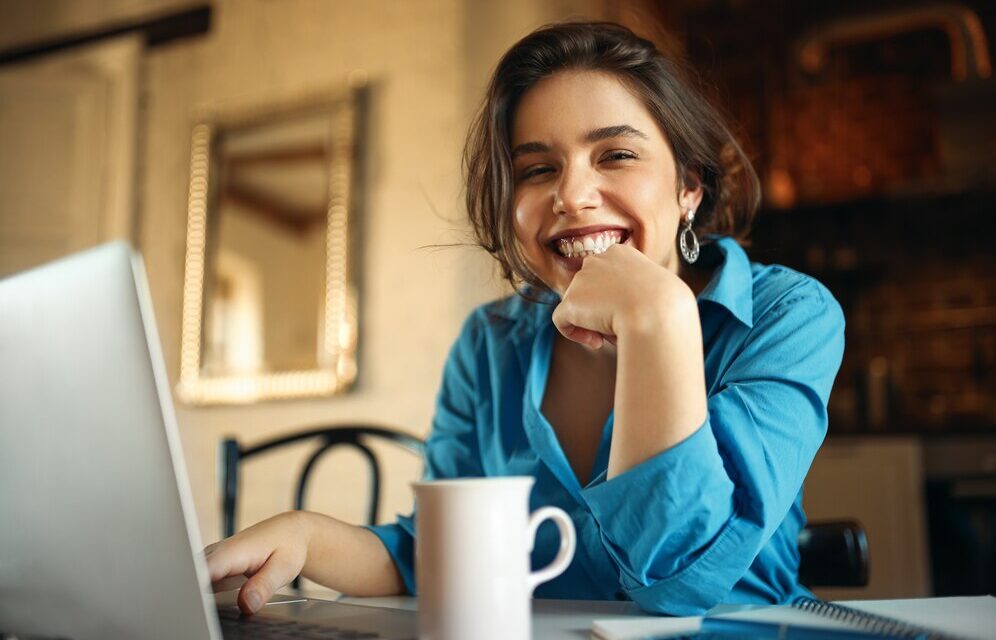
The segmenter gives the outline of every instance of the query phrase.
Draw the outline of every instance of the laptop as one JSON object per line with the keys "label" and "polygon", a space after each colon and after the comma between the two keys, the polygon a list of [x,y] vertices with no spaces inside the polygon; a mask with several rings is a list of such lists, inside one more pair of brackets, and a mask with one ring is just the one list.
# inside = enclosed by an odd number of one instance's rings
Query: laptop
{"label": "laptop", "polygon": [[142,260],[128,245],[114,242],[0,281],[0,636],[55,638],[209,638],[285,636],[335,638],[416,638],[416,612],[312,599],[284,598],[266,605],[257,616],[240,617],[232,596],[217,601],[211,592],[170,393]]}

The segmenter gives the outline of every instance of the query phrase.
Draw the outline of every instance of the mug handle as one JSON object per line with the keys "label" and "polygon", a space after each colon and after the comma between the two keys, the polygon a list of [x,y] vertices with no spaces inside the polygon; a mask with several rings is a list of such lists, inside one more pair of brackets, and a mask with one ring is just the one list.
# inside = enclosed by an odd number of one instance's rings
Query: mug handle
{"label": "mug handle", "polygon": [[559,507],[548,506],[539,509],[530,516],[527,529],[527,536],[530,553],[535,545],[535,538],[539,525],[546,520],[552,520],[558,527],[560,534],[560,547],[556,556],[546,567],[530,573],[528,577],[528,593],[531,595],[537,586],[558,576],[566,570],[574,556],[576,544],[576,534],[572,519]]}

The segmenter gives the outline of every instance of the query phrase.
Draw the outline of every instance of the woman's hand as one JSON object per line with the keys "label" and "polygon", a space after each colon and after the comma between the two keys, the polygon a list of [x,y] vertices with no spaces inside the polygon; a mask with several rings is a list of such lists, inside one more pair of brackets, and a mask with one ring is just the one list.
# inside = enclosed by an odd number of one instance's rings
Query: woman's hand
{"label": "woman's hand", "polygon": [[206,547],[204,551],[214,591],[232,590],[241,586],[238,601],[240,609],[247,614],[255,613],[274,593],[299,575],[337,591],[356,596],[383,596],[404,593],[405,585],[392,558],[379,538],[369,530],[320,514],[303,511],[294,511],[281,514],[259,523],[229,538]]}
{"label": "woman's hand", "polygon": [[697,302],[694,293],[678,276],[629,245],[614,245],[602,254],[585,257],[582,269],[576,273],[553,314],[553,322],[565,337],[596,350],[607,340],[618,346],[614,402],[615,419],[607,475],[611,479],[684,440],[702,425],[707,415],[703,348]]}
{"label": "woman's hand", "polygon": [[628,245],[613,245],[603,253],[585,257],[581,270],[576,273],[552,316],[554,324],[564,337],[593,349],[600,349],[605,341],[616,344],[618,337],[627,331],[639,331],[645,334],[654,333],[672,326],[698,322],[696,298],[687,285],[675,274],[654,262],[638,250]]}
{"label": "woman's hand", "polygon": [[275,591],[288,584],[301,573],[307,559],[311,533],[307,514],[300,512],[287,512],[265,520],[236,534],[231,537],[208,546],[204,551],[214,591],[226,591],[242,586],[237,600],[240,608],[246,614],[255,613],[268,601]]}

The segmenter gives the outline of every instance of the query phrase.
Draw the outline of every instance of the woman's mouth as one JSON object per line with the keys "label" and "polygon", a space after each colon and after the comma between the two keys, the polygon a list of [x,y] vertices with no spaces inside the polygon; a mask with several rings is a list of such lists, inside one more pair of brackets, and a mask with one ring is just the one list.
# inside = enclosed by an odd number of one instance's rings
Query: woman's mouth
{"label": "woman's mouth", "polygon": [[561,237],[551,241],[550,245],[560,262],[573,271],[579,270],[585,257],[592,255],[604,253],[612,245],[625,243],[629,238],[629,232],[623,229],[606,229],[604,230]]}
{"label": "woman's mouth", "polygon": [[594,254],[601,254],[611,246],[623,241],[624,232],[620,230],[609,230],[588,234],[561,238],[555,242],[556,248],[562,256],[567,258],[584,257]]}

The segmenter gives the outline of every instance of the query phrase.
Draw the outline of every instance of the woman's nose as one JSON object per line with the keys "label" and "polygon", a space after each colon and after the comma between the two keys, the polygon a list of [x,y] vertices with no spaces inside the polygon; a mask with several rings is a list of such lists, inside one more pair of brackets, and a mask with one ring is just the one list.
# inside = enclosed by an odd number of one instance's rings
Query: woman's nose
{"label": "woman's nose", "polygon": [[556,184],[556,192],[554,196],[554,213],[560,215],[576,215],[587,209],[597,208],[600,198],[596,177],[591,171],[584,168],[576,167],[574,168],[565,168],[561,174],[561,178]]}

